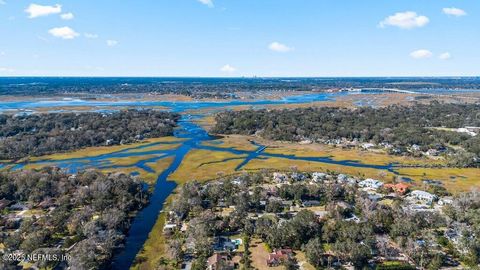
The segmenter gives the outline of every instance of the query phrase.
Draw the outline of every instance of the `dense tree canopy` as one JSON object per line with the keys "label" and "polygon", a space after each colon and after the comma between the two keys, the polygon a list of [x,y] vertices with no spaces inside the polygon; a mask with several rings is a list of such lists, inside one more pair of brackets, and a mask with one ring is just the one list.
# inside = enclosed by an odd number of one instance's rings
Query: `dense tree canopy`
{"label": "dense tree canopy", "polygon": [[40,114],[25,116],[0,115],[0,159],[16,159],[31,155],[35,156],[99,145],[127,143],[143,138],[159,137],[172,135],[176,122],[181,117],[177,114],[152,110],[129,110],[110,113],[62,113]]}
{"label": "dense tree canopy", "polygon": [[[68,262],[72,269],[99,269],[107,265],[113,254],[114,249],[120,246],[130,225],[130,219],[133,213],[145,205],[147,197],[143,190],[142,183],[130,176],[121,173],[106,175],[96,171],[88,171],[74,175],[69,175],[56,168],[47,168],[40,171],[26,171],[4,172],[0,173],[0,198],[7,200],[20,207],[26,207],[32,211],[32,217],[4,210],[0,216],[0,227],[2,231],[0,238],[5,247],[5,255],[19,250],[25,254],[48,252],[63,253],[67,252],[71,255],[72,260]],[[0,268],[5,269],[17,263],[16,261],[2,261]],[[47,266],[51,267],[59,262],[51,261],[46,261]]]}
{"label": "dense tree canopy", "polygon": [[210,132],[220,134],[238,134],[251,135],[256,134],[268,139],[290,141],[299,141],[307,139],[319,142],[330,142],[334,140],[342,140],[391,144],[401,152],[414,145],[418,145],[423,152],[432,149],[440,150],[454,146],[459,146],[465,150],[458,157],[458,165],[464,165],[471,166],[475,156],[480,156],[480,136],[473,136],[463,133],[442,130],[437,128],[459,128],[467,126],[480,126],[480,105],[472,104],[443,104],[435,102],[428,105],[417,104],[413,106],[391,106],[383,108],[375,108],[365,107],[353,109],[324,107],[318,108],[301,108],[290,110],[259,110],[231,111],[219,113],[216,117],[217,124]]}

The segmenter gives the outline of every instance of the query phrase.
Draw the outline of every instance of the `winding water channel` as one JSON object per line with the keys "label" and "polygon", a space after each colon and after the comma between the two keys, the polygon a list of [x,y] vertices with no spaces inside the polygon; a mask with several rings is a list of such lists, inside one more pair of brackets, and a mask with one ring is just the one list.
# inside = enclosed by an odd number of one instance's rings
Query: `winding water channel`
{"label": "winding water channel", "polygon": [[[339,95],[348,95],[348,93],[327,94],[320,93],[316,94],[291,97],[280,100],[209,102],[186,102],[152,101],[101,102],[89,101],[44,101],[0,102],[0,112],[10,110],[44,108],[55,109],[55,107],[81,106],[110,107],[134,106],[140,108],[146,106],[162,106],[167,107],[176,112],[182,112],[183,116],[173,136],[182,139],[178,148],[163,150],[152,150],[148,148],[157,144],[176,144],[180,142],[159,142],[143,144],[111,153],[94,156],[57,160],[37,160],[29,164],[38,164],[53,165],[64,168],[73,173],[79,170],[90,168],[108,169],[125,167],[142,169],[148,172],[155,172],[159,175],[148,205],[137,214],[129,231],[125,244],[125,248],[115,255],[112,266],[113,269],[128,269],[134,261],[136,254],[140,251],[156,221],[166,199],[177,185],[168,177],[178,169],[185,157],[191,150],[199,149],[243,155],[241,163],[235,169],[240,170],[252,160],[257,159],[279,158],[341,165],[346,166],[387,170],[395,172],[395,164],[381,165],[364,164],[358,161],[348,160],[339,161],[326,157],[299,157],[291,155],[268,153],[264,151],[266,147],[255,143],[256,149],[252,151],[206,145],[202,142],[211,141],[216,139],[208,134],[203,128],[195,123],[196,118],[206,116],[188,114],[187,110],[198,109],[209,109],[222,110],[226,107],[246,105],[255,106],[282,104],[293,104],[332,100]],[[125,157],[140,157],[142,156],[149,157],[127,166],[117,166],[110,163],[109,159]],[[166,158],[174,158],[167,169],[162,172],[156,172],[147,164]],[[16,164],[12,169],[20,169],[27,164]]]}

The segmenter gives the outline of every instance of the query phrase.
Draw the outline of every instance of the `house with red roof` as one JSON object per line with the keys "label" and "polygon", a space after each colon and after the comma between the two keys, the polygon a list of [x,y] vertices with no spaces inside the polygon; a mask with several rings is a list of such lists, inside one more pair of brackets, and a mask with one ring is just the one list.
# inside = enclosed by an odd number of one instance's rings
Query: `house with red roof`
{"label": "house with red roof", "polygon": [[398,194],[400,195],[404,195],[407,193],[410,186],[411,185],[409,185],[405,183],[400,183],[396,184],[386,184],[385,183],[384,188],[388,190],[392,190]]}
{"label": "house with red roof", "polygon": [[293,255],[293,251],[290,249],[277,249],[273,251],[275,252],[270,253],[268,258],[266,261],[267,265],[270,267],[278,266],[289,259]]}

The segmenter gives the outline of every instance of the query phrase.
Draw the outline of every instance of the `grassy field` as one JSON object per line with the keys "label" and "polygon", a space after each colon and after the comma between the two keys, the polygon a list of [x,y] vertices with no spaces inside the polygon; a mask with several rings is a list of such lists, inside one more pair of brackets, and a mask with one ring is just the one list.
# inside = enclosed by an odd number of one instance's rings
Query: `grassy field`
{"label": "grassy field", "polygon": [[480,187],[480,168],[404,168],[397,171],[404,176],[409,177],[417,181],[420,181],[424,179],[436,180],[440,180],[443,184],[446,189],[452,192],[456,193],[464,191],[468,191],[475,187]]}
{"label": "grassy field", "polygon": [[136,167],[118,168],[106,169],[102,170],[102,171],[107,173],[120,171],[126,173],[131,173],[136,172],[139,174],[139,178],[151,185],[155,184],[157,180],[159,174],[168,168],[168,166],[172,163],[173,159],[173,157],[169,157],[158,160],[157,162],[146,163],[146,165],[153,169],[156,173],[151,173],[144,170]]}
{"label": "grassy field", "polygon": [[[143,141],[139,143],[122,145],[108,146],[89,147],[78,150],[70,151],[72,152],[59,153],[55,154],[29,158],[30,161],[47,160],[61,160],[75,158],[80,158],[91,157],[120,151],[136,147],[142,145],[150,143],[161,142],[180,142],[181,140],[175,137],[171,136],[172,137],[165,137],[148,139]],[[167,146],[175,147],[175,145],[169,145]]]}
{"label": "grassy field", "polygon": [[[205,150],[193,150],[188,154],[187,154],[180,166],[169,178],[180,184],[188,181],[195,180],[202,181],[217,178],[221,176],[236,173],[234,169],[242,162],[241,158],[245,158],[247,155],[237,155],[225,152],[217,152]],[[224,160],[235,158],[232,160],[224,161]]]}
{"label": "grassy field", "polygon": [[403,156],[395,156],[386,154],[382,150],[372,151],[366,151],[355,149],[344,149],[336,147],[318,144],[301,145],[297,143],[277,142],[269,143],[269,148],[266,149],[266,153],[289,154],[301,157],[315,156],[318,157],[330,157],[334,160],[339,161],[346,160],[361,161],[362,163],[376,165],[385,165],[395,163],[406,165],[427,165],[425,164],[434,165],[432,164],[444,165],[445,161],[440,159],[436,160],[427,158],[418,158]]}
{"label": "grassy field", "polygon": [[180,143],[164,144],[159,144],[147,147],[140,149],[133,149],[128,151],[128,153],[139,153],[147,151],[164,150],[170,150],[178,148],[181,144],[181,141],[178,142]]}
{"label": "grassy field", "polygon": [[138,162],[142,161],[143,160],[155,157],[157,155],[148,155],[142,156],[133,156],[117,158],[111,158],[107,159],[111,162],[112,165],[117,166],[132,166]]}
{"label": "grassy field", "polygon": [[231,148],[239,150],[253,151],[257,149],[258,147],[250,143],[251,138],[246,136],[236,135],[228,135],[218,140],[205,142],[203,144],[205,145],[217,147],[222,148]]}

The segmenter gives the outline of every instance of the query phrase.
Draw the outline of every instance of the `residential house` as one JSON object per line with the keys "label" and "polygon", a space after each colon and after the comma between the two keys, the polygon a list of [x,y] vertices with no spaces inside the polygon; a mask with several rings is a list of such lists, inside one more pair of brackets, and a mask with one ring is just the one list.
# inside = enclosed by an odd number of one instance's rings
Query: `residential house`
{"label": "residential house", "polygon": [[437,156],[439,155],[439,151],[436,149],[429,149],[425,154],[428,156]]}
{"label": "residential house", "polygon": [[327,211],[313,211],[315,215],[318,219],[322,219],[326,217],[327,216],[329,212]]}
{"label": "residential house", "polygon": [[309,200],[307,201],[303,201],[302,203],[303,207],[309,207],[320,206],[321,204],[321,202],[317,200]]}
{"label": "residential house", "polygon": [[383,186],[383,182],[379,181],[380,180],[371,179],[367,179],[358,183],[359,187],[364,188],[373,189],[377,189]]}
{"label": "residential house", "polygon": [[367,190],[367,196],[370,200],[374,201],[378,201],[382,199],[384,196],[381,194],[371,190]]}
{"label": "residential house", "polygon": [[371,143],[364,143],[360,146],[364,149],[367,150],[367,149],[371,149],[371,148],[375,147],[375,144]]}
{"label": "residential house", "polygon": [[385,189],[394,191],[395,192],[400,195],[404,195],[408,192],[408,188],[411,186],[405,183],[399,183],[397,184],[385,184],[384,187]]}
{"label": "residential house", "polygon": [[345,218],[345,221],[353,222],[358,223],[360,222],[360,220],[356,215],[352,214],[352,216],[348,218]]}
{"label": "residential house", "polygon": [[420,151],[421,149],[421,147],[419,145],[415,144],[411,146],[411,150],[414,151]]}
{"label": "residential house", "polygon": [[451,197],[443,197],[438,200],[438,204],[442,206],[449,205],[453,203],[453,198]]}
{"label": "residential house", "polygon": [[312,175],[312,182],[321,182],[326,179],[328,175],[325,173],[318,172],[314,172]]}
{"label": "residential house", "polygon": [[425,191],[417,190],[415,190],[410,193],[410,195],[411,197],[417,200],[422,201],[429,204],[433,203],[438,197],[435,195]]}
{"label": "residential house", "polygon": [[235,267],[234,263],[233,263],[227,255],[223,255],[218,253],[216,253],[212,255],[212,256],[208,258],[207,263],[207,269],[210,270],[233,270]]}
{"label": "residential house", "polygon": [[344,174],[339,174],[337,177],[337,181],[340,183],[346,183],[348,180],[348,176]]}
{"label": "residential house", "polygon": [[274,174],[273,172],[273,180],[278,183],[284,183],[288,182],[288,180],[287,175],[283,173],[279,173],[275,172]]}
{"label": "residential house", "polygon": [[270,253],[266,261],[266,263],[269,267],[273,267],[281,265],[282,263],[286,261],[293,256],[293,251],[290,249],[277,249]]}
{"label": "residential house", "polygon": [[233,251],[237,249],[238,249],[238,245],[236,241],[231,241],[229,238],[225,237],[216,237],[214,242],[213,247],[214,251],[218,252]]}
{"label": "residential house", "polygon": [[296,172],[293,172],[290,177],[293,181],[303,181],[307,178],[306,177],[304,174]]}
{"label": "residential house", "polygon": [[164,225],[163,232],[166,233],[173,233],[177,228],[177,224],[168,224],[168,223]]}

